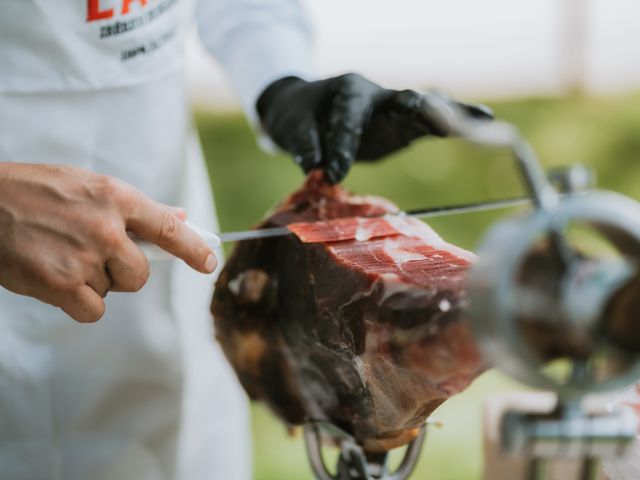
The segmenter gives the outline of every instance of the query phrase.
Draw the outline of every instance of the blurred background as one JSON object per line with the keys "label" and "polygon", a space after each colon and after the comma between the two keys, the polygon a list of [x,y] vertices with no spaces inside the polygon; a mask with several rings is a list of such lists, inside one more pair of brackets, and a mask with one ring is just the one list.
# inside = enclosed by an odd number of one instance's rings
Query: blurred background
{"label": "blurred background", "polygon": [[[493,108],[497,116],[515,123],[529,139],[547,168],[581,162],[597,171],[599,186],[640,199],[640,27],[640,4],[635,0],[539,0],[532,2],[505,0],[395,0],[306,0],[316,31],[316,64],[319,78],[354,71],[388,87],[421,89],[436,88],[464,100],[484,102]],[[205,55],[194,36],[189,48],[189,82],[199,131],[212,180],[222,230],[248,229],[272,206],[300,184],[303,176],[285,155],[270,156],[260,151],[217,64]],[[523,192],[509,156],[502,152],[482,150],[454,140],[427,139],[376,165],[357,165],[344,183],[354,191],[385,196],[404,208],[467,202],[516,195]],[[469,389],[445,403],[433,414],[444,426],[430,431],[415,479],[460,480],[480,478],[482,461],[481,440],[481,410],[487,395],[524,388],[492,371],[479,378]],[[293,435],[261,405],[253,406],[255,478],[259,480],[311,479],[300,435]],[[506,212],[495,212],[434,219],[430,223],[446,240],[472,250],[488,226]]]}

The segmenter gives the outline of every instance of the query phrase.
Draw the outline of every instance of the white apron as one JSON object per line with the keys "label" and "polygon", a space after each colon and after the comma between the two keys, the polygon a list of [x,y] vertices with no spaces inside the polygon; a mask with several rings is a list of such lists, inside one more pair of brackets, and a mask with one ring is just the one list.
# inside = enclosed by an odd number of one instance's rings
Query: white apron
{"label": "white apron", "polygon": [[[178,261],[152,263],[149,283],[137,294],[109,293],[106,314],[97,324],[77,324],[58,309],[0,288],[0,478],[4,480],[65,480],[246,479],[250,477],[250,446],[245,398],[214,341],[208,306],[214,277],[196,273]],[[191,0],[2,0],[0,18],[0,161],[6,161],[76,165],[123,179],[158,201],[185,207],[190,217],[207,228],[216,227],[208,180],[187,107],[182,70],[184,39],[192,14]]]}

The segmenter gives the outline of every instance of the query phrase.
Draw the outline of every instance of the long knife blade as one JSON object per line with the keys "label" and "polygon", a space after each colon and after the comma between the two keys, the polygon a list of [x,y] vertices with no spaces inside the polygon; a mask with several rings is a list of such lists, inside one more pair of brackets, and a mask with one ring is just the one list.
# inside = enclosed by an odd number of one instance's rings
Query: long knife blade
{"label": "long knife blade", "polygon": [[[420,218],[427,218],[501,209],[531,204],[533,200],[529,197],[514,197],[475,203],[471,203],[432,207],[399,212],[398,215]],[[222,243],[261,239],[293,234],[286,226],[252,230],[228,232],[214,234],[187,220],[187,225],[199,234],[212,248],[216,248]],[[136,239],[136,241],[149,260],[174,259],[172,255],[151,243]]]}
{"label": "long knife blade", "polygon": [[233,242],[248,240],[259,239],[287,235],[293,233],[286,227],[276,227],[270,228],[243,231],[227,232],[217,234],[222,243]]}
{"label": "long knife blade", "polygon": [[[432,207],[420,209],[410,210],[398,213],[398,215],[419,218],[432,218],[442,216],[453,215],[507,208],[531,204],[533,200],[529,197],[515,197],[477,203],[472,203]],[[293,234],[287,227],[274,227],[262,229],[244,231],[226,232],[217,234],[222,243],[250,240],[274,237]]]}

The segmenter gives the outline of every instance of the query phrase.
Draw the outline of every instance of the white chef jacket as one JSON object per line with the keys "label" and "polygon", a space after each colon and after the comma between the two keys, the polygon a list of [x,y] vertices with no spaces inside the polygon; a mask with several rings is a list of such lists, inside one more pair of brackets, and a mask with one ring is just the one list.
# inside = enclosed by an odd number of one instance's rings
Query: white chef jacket
{"label": "white chef jacket", "polygon": [[[214,278],[192,271],[180,261],[152,262],[149,283],[137,294],[109,293],[105,317],[95,324],[77,324],[58,309],[0,288],[0,478],[4,480],[63,480],[247,479],[251,474],[246,400],[214,340],[208,307]],[[255,119],[253,106],[260,91],[273,80],[288,74],[308,75],[310,36],[300,3],[294,0],[202,0],[195,6],[191,0],[0,0],[0,161],[76,165],[125,180],[159,202],[183,206],[194,221],[211,229],[217,228],[207,176],[187,106],[184,78],[184,39],[195,15],[204,44],[222,62],[249,116]]]}

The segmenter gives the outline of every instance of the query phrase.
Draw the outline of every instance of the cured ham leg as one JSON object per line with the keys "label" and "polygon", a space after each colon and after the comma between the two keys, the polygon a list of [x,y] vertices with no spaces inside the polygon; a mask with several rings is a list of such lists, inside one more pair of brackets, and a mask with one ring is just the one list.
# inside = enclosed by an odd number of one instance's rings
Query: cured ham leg
{"label": "cured ham leg", "polygon": [[427,417],[448,397],[464,389],[485,368],[463,314],[465,295],[463,287],[465,273],[475,256],[444,241],[428,226],[417,220],[397,215],[398,208],[389,201],[377,197],[352,195],[341,187],[324,183],[320,174],[316,172],[257,228],[288,225],[294,235],[238,243],[219,278],[212,303],[217,337],[249,396],[267,402],[277,415],[291,425],[311,420],[329,421],[354,435],[368,451],[384,451],[409,442]]}

